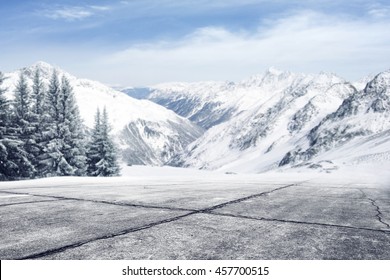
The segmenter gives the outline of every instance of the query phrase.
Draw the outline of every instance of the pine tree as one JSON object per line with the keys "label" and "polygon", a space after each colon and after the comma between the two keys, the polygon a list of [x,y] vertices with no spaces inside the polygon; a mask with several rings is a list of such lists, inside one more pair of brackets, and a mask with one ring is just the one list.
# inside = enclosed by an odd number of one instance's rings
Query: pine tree
{"label": "pine tree", "polygon": [[92,129],[91,139],[90,143],[87,146],[87,175],[90,176],[95,176],[96,168],[96,164],[100,161],[100,157],[101,135],[101,119],[99,107],[96,112],[95,118],[95,122],[93,130]]}
{"label": "pine tree", "polygon": [[[30,178],[33,176],[34,168],[29,159],[29,155],[24,148],[24,143],[21,139],[22,128],[28,131],[28,125],[24,122],[28,115],[28,88],[27,88],[25,79],[21,74],[16,90],[15,103],[13,109],[13,114],[8,102],[4,96],[4,91],[1,87],[4,79],[2,74],[0,72],[0,155],[0,180],[10,180],[26,178]],[[26,108],[27,112],[21,112],[19,105]],[[19,121],[18,117],[22,119]]]}
{"label": "pine tree", "polygon": [[41,175],[46,177],[55,176],[68,175],[73,172],[73,169],[65,160],[62,152],[64,144],[61,138],[60,133],[61,120],[60,115],[60,108],[61,88],[57,72],[54,70],[49,83],[49,87],[45,100],[46,115],[44,118],[44,129],[43,134],[44,152],[39,159],[39,163]]}
{"label": "pine tree", "polygon": [[34,131],[34,127],[32,123],[33,119],[31,101],[30,96],[30,92],[25,75],[21,72],[16,86],[15,93],[15,98],[13,106],[12,124],[14,133],[14,140],[20,141],[20,147],[18,144],[19,154],[18,156],[26,158],[21,159],[22,167],[21,174],[28,178],[33,178],[35,175],[35,170],[33,162],[35,161],[35,156],[36,144],[35,140],[33,136]]}
{"label": "pine tree", "polygon": [[49,82],[49,87],[44,99],[44,107],[46,111],[46,114],[42,116],[42,142],[44,146],[43,153],[39,156],[38,161],[38,167],[41,177],[47,177],[60,175],[62,174],[57,173],[57,167],[60,161],[61,161],[60,144],[58,140],[58,124],[59,120],[58,105],[58,100],[60,89],[57,72],[54,70],[52,76]]}
{"label": "pine tree", "polygon": [[6,180],[7,178],[7,161],[8,155],[6,143],[5,138],[6,140],[6,135],[8,123],[9,109],[9,103],[5,96],[4,97],[5,92],[5,88],[4,90],[2,86],[4,79],[4,77],[2,72],[0,72],[0,181]]}
{"label": "pine tree", "polygon": [[42,166],[41,161],[45,156],[44,153],[45,144],[44,139],[44,130],[46,117],[45,102],[45,87],[41,77],[40,70],[37,68],[34,74],[31,98],[32,107],[31,112],[31,122],[33,129],[31,140],[34,141],[31,151],[30,151],[33,155],[32,162],[36,170],[36,176],[41,176],[43,172],[45,165]]}
{"label": "pine tree", "polygon": [[108,121],[108,117],[107,112],[105,107],[101,118],[99,110],[97,111],[95,119],[95,126],[94,126],[92,139],[88,146],[88,150],[87,154],[88,158],[88,175],[93,176],[118,176],[120,173],[120,168],[117,162],[117,154],[115,146],[109,134],[110,129]]}
{"label": "pine tree", "polygon": [[85,175],[86,170],[85,159],[86,161],[84,143],[83,145],[84,135],[81,120],[76,102],[74,98],[73,91],[66,77],[63,77],[60,85],[57,73],[54,71],[50,81],[49,88],[46,99],[46,104],[47,116],[45,122],[45,128],[44,137],[46,140],[45,157],[41,162],[45,167],[44,176],[51,176],[74,175],[79,176]]}
{"label": "pine tree", "polygon": [[67,78],[63,75],[61,84],[60,113],[61,118],[60,125],[60,138],[64,140],[63,152],[62,150],[65,159],[74,170],[73,174],[64,174],[67,175],[71,175],[82,176],[86,174],[86,161],[84,140],[85,136],[79,111],[74,97],[73,90]]}
{"label": "pine tree", "polygon": [[60,109],[60,103],[59,101],[61,89],[59,80],[58,79],[58,73],[54,70],[49,84],[49,88],[45,100],[45,106],[47,110],[46,125],[48,124],[46,134],[51,138],[59,138]]}
{"label": "pine tree", "polygon": [[5,91],[6,91],[2,86],[4,80],[4,76],[2,72],[0,72],[0,140],[3,139],[6,131],[6,127],[8,123],[9,109],[9,102],[5,96]]}
{"label": "pine tree", "polygon": [[37,69],[34,74],[32,92],[31,98],[33,101],[32,110],[33,114],[37,117],[38,123],[42,122],[45,114],[45,102],[44,104],[45,98],[45,87],[41,77],[40,71],[41,70]]}
{"label": "pine tree", "polygon": [[16,86],[15,93],[14,109],[15,119],[18,123],[23,129],[28,130],[28,120],[31,106],[29,94],[30,94],[27,82],[25,75],[21,72]]}

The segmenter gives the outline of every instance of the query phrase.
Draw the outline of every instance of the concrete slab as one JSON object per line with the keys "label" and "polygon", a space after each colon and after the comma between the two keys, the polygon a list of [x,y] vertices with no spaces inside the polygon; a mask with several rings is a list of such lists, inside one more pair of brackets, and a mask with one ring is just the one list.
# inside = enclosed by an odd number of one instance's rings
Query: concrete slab
{"label": "concrete slab", "polygon": [[150,209],[109,205],[88,202],[76,201],[60,200],[58,201],[13,205],[12,206],[0,207],[0,259],[16,259],[76,243],[112,235],[127,229],[134,228],[179,215],[184,213],[181,211],[172,211],[157,209]]}
{"label": "concrete slab", "polygon": [[385,230],[389,229],[377,219],[377,209],[366,199],[352,199],[332,197],[327,197],[305,196],[293,195],[295,190],[289,190],[289,195],[284,195],[278,192],[271,195],[248,200],[242,203],[229,205],[223,208],[215,210],[214,212],[226,214],[239,215],[256,218],[277,219],[313,223],[321,223],[338,225],[356,227],[360,227]]}

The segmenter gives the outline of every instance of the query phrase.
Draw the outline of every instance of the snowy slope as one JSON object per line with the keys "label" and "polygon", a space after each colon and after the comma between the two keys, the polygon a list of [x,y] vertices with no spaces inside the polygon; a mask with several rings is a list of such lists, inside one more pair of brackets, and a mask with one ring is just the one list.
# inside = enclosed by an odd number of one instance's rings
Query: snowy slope
{"label": "snowy slope", "polygon": [[23,71],[27,76],[30,83],[35,69],[39,68],[42,74],[43,79],[47,84],[55,68],[60,75],[65,75],[69,80],[74,90],[76,99],[83,119],[86,126],[90,128],[93,126],[96,109],[106,107],[112,127],[112,131],[123,154],[123,158],[129,163],[134,164],[145,164],[160,165],[169,160],[172,155],[183,150],[183,148],[202,134],[203,130],[186,119],[175,114],[175,113],[147,100],[138,100],[130,97],[123,93],[108,87],[98,82],[84,79],[79,79],[60,69],[43,62],[39,62],[31,66],[15,72],[6,74],[7,79],[4,86],[8,88],[8,96],[12,98],[12,94],[20,72]]}
{"label": "snowy slope", "polygon": [[364,161],[363,159],[371,160],[380,159],[389,160],[390,146],[389,138],[390,124],[390,70],[379,74],[367,84],[364,90],[360,91],[344,100],[340,107],[333,113],[324,118],[320,123],[309,132],[303,142],[294,149],[288,152],[281,161],[281,165],[293,165],[309,163],[313,161],[324,160],[333,160],[347,158],[344,162],[360,162]]}
{"label": "snowy slope", "polygon": [[297,147],[312,129],[325,117],[336,110],[342,103],[345,98],[357,94],[354,86],[334,74],[322,73],[315,75],[296,74],[274,70],[267,72],[263,75],[246,82],[246,84],[256,85],[258,95],[256,99],[252,99],[253,105],[247,110],[242,112],[230,120],[208,130],[200,139],[189,145],[185,152],[172,160],[172,164],[201,168],[226,170],[240,172],[261,172],[270,170],[278,167],[280,162],[288,151]]}

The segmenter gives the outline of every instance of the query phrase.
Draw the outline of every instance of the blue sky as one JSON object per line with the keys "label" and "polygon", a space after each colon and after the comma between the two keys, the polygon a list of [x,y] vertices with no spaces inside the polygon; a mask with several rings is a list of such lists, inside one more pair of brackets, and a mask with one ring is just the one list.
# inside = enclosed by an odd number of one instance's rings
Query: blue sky
{"label": "blue sky", "polygon": [[357,79],[367,74],[379,72],[390,68],[390,1],[282,0],[219,0],[177,1],[169,0],[55,1],[20,1],[0,1],[0,70],[7,72],[42,60],[58,66],[80,77],[98,80],[111,85],[132,86],[150,85],[162,82],[175,81],[228,80],[238,81],[253,74],[260,73],[272,66],[285,70],[309,73],[323,71],[334,72],[348,79]]}

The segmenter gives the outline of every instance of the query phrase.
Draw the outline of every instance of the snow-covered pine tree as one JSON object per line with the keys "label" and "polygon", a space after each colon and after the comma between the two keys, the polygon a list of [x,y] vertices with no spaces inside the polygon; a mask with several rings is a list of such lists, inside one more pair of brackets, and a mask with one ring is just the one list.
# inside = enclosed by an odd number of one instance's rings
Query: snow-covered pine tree
{"label": "snow-covered pine tree", "polygon": [[31,114],[31,107],[30,90],[25,76],[22,71],[19,76],[19,79],[16,85],[15,91],[14,110],[15,120],[22,129],[29,130],[29,125],[28,120]]}
{"label": "snow-covered pine tree", "polygon": [[120,173],[120,168],[117,161],[117,152],[114,143],[111,138],[109,134],[110,130],[106,108],[104,108],[102,117],[97,109],[95,120],[95,125],[93,131],[93,135],[91,141],[88,146],[88,150],[87,154],[88,158],[88,175],[93,176],[106,176],[104,177],[118,176]]}
{"label": "snow-covered pine tree", "polygon": [[87,146],[86,154],[87,156],[87,175],[90,176],[96,176],[96,165],[100,160],[101,157],[100,148],[102,140],[101,133],[101,117],[99,108],[98,108],[95,115],[95,121],[91,136],[91,139]]}
{"label": "snow-covered pine tree", "polygon": [[78,107],[75,100],[73,90],[67,78],[63,75],[61,83],[60,114],[61,118],[60,123],[60,136],[64,143],[63,150],[63,154],[65,159],[74,170],[73,174],[64,174],[67,175],[72,175],[81,176],[86,175],[86,158],[84,141],[85,137],[83,126]]}
{"label": "snow-covered pine tree", "polygon": [[[36,142],[34,136],[34,130],[32,108],[31,102],[30,91],[25,75],[21,71],[15,90],[15,99],[13,105],[12,125],[14,129],[15,135],[14,139],[20,140],[21,144],[20,149],[23,149],[23,153],[26,158],[27,159],[23,159],[24,164],[23,168],[28,168],[22,172],[26,177],[31,178],[35,177],[35,171],[34,164],[36,152]],[[26,163],[28,162],[32,165],[30,166]]]}
{"label": "snow-covered pine tree", "polygon": [[9,102],[5,96],[5,91],[6,91],[2,86],[4,80],[4,76],[2,72],[0,72],[0,140],[3,139],[6,132],[6,128],[8,123],[9,109]]}
{"label": "snow-covered pine tree", "polygon": [[75,175],[80,176],[85,175],[86,170],[85,159],[85,151],[83,143],[84,135],[77,105],[74,98],[72,89],[66,77],[63,77],[60,85],[57,72],[54,71],[49,84],[49,88],[45,100],[45,107],[47,112],[47,116],[45,120],[45,130],[43,134],[45,141],[45,156],[40,162],[44,168],[43,172],[44,176],[52,176]]}
{"label": "snow-covered pine tree", "polygon": [[46,117],[45,102],[45,86],[42,80],[40,70],[38,67],[34,73],[31,97],[32,108],[31,111],[31,122],[33,129],[32,135],[30,139],[34,141],[34,145],[31,152],[34,156],[32,162],[36,170],[36,175],[37,177],[41,176],[43,167],[41,164],[41,159],[45,157],[44,154],[44,147],[45,143],[43,138]]}
{"label": "snow-covered pine tree", "polygon": [[34,115],[36,115],[38,122],[42,122],[45,114],[45,102],[44,104],[45,98],[45,86],[41,77],[41,74],[39,68],[37,68],[34,74],[32,90],[31,98],[32,100],[32,111]]}
{"label": "snow-covered pine tree", "polygon": [[29,178],[33,177],[34,168],[28,158],[28,154],[24,148],[24,143],[20,138],[21,129],[19,128],[18,124],[15,125],[13,121],[17,120],[17,105],[22,104],[27,105],[24,101],[28,99],[28,89],[26,86],[25,79],[21,76],[16,89],[16,96],[15,98],[14,115],[4,95],[4,91],[1,87],[4,79],[2,74],[0,72],[0,180],[12,180],[16,179]]}
{"label": "snow-covered pine tree", "polygon": [[8,154],[7,150],[6,141],[5,141],[8,123],[9,109],[9,103],[5,96],[4,97],[5,90],[2,86],[4,79],[4,77],[2,72],[0,72],[0,181],[6,180],[7,178],[7,160]]}
{"label": "snow-covered pine tree", "polygon": [[43,177],[58,176],[62,175],[62,171],[59,167],[63,157],[61,150],[61,146],[62,144],[59,138],[59,123],[60,119],[59,114],[59,98],[61,90],[57,72],[54,70],[51,78],[49,82],[49,87],[44,99],[44,108],[46,109],[46,113],[43,118],[42,137],[44,148],[43,153],[39,156],[38,163],[40,175]]}

